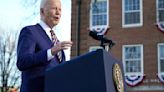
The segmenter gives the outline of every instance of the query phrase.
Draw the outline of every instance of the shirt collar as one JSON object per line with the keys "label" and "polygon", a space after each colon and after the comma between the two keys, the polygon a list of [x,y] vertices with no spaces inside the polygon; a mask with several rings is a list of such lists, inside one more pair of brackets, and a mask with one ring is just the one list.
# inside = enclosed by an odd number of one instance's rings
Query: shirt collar
{"label": "shirt collar", "polygon": [[47,32],[48,30],[48,33],[51,29],[44,21],[40,20],[40,23],[39,23],[43,29]]}
{"label": "shirt collar", "polygon": [[40,25],[44,30],[50,39],[52,40],[50,30],[52,30],[44,21],[40,20],[40,24],[39,22]]}

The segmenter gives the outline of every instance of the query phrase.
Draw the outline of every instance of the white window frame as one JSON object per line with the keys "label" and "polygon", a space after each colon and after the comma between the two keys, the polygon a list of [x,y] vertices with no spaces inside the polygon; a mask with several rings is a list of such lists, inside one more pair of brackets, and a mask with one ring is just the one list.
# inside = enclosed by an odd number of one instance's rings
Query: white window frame
{"label": "white window frame", "polygon": [[[106,25],[102,25],[92,26],[92,14],[93,16],[92,11],[92,5],[95,0],[91,0],[90,7],[90,21],[89,19],[90,23],[90,28],[93,29],[101,28],[108,27],[109,23],[109,0],[105,0],[107,1],[107,13],[106,11],[107,17],[107,24]],[[100,1],[102,0],[98,0],[96,1]]]}
{"label": "white window frame", "polygon": [[89,52],[94,51],[96,51],[98,49],[104,49],[100,46],[90,46],[89,48]]}
{"label": "white window frame", "polygon": [[[158,4],[159,0],[156,0],[156,22],[159,23],[164,23],[164,21],[160,22],[159,21],[159,13],[158,9],[159,11]],[[160,10],[164,10],[164,8],[162,9]]]}
{"label": "white window frame", "polygon": [[[158,43],[158,48],[157,47],[158,51],[158,73],[162,74],[163,76],[164,74],[164,72],[159,71],[161,70],[160,63],[160,58],[161,60],[160,55],[160,48],[159,47],[162,45],[164,45],[164,43]],[[162,59],[164,59],[163,57]]]}
{"label": "white window frame", "polygon": [[134,27],[138,27],[143,26],[143,0],[140,0],[140,11],[139,9],[140,15],[140,23],[134,24],[125,24],[125,8],[124,10],[125,4],[125,0],[122,0],[122,27],[125,28]]}
{"label": "white window frame", "polygon": [[[144,60],[143,57],[143,45],[141,44],[136,44],[132,45],[123,45],[122,48],[122,57],[124,69],[125,76],[128,75],[137,75],[135,74],[140,75],[144,74],[144,70],[143,61]],[[137,47],[140,46],[141,50],[140,48],[141,52],[141,72],[136,73],[138,72],[132,73],[126,72],[126,68],[125,65],[126,67],[125,63],[126,65],[125,60],[126,62],[125,57],[125,48],[128,47],[135,47],[136,45]]]}

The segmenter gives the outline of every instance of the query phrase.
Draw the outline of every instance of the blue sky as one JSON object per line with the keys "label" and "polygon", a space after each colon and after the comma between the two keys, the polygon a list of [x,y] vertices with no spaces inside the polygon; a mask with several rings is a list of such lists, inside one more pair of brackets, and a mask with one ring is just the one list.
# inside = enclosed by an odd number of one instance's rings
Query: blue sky
{"label": "blue sky", "polygon": [[[11,0],[0,0],[1,4],[0,2],[0,22],[1,22],[0,26],[7,27],[5,26],[11,27],[16,25],[14,24],[18,24],[15,22],[20,22],[21,18],[19,17],[23,14],[20,12],[22,12],[19,3],[18,5],[19,1],[20,0],[14,0],[14,2]],[[2,31],[1,29],[0,31]]]}
{"label": "blue sky", "polygon": [[[0,2],[0,34],[4,34],[6,32],[19,32],[23,26],[31,24],[35,24],[40,21],[38,20],[40,19],[39,15],[35,17],[30,19],[31,20],[24,20],[25,17],[29,17],[31,12],[38,11],[39,11],[39,8],[40,0],[39,1],[37,4],[37,6],[34,10],[32,6],[31,10],[29,7],[28,9],[24,7],[20,1],[27,1],[25,0],[0,0],[1,4]],[[63,41],[64,40],[70,40],[71,31],[71,0],[61,0],[62,4],[62,15],[61,20],[58,26],[56,27],[57,33],[58,38]],[[67,59],[69,59],[70,51],[68,50],[67,49],[66,54]]]}

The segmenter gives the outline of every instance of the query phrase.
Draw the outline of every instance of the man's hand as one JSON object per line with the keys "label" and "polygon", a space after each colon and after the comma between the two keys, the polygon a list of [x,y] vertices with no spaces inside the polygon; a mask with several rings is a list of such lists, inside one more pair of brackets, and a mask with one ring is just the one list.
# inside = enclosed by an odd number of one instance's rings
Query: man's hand
{"label": "man's hand", "polygon": [[55,55],[58,51],[65,50],[72,46],[73,42],[72,44],[72,41],[61,41],[63,42],[59,42],[52,47],[51,50],[52,55]]}

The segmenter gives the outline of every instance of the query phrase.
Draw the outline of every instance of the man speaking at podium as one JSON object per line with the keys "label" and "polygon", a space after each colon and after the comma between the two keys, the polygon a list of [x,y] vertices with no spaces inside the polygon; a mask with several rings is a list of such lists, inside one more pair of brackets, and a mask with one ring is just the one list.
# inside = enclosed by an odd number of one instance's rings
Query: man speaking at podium
{"label": "man speaking at podium", "polygon": [[64,41],[60,42],[57,38],[53,30],[53,26],[54,28],[59,22],[61,15],[61,1],[59,0],[42,0],[41,2],[40,9],[40,13],[41,19],[40,23],[36,24],[37,25],[32,25],[24,27],[21,31],[19,37],[17,49],[17,66],[20,71],[22,71],[22,82],[20,92],[44,92],[44,75],[46,70],[55,66],[65,61],[65,55],[63,51],[64,50],[72,46],[72,42],[70,41]]}

